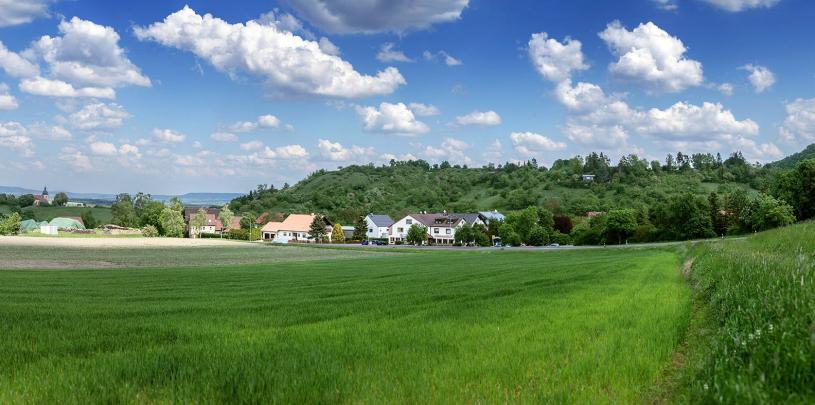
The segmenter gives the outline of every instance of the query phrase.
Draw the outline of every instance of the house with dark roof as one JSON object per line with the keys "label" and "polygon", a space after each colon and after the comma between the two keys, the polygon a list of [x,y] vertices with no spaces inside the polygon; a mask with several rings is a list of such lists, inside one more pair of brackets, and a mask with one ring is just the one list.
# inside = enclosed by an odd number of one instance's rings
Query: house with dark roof
{"label": "house with dark roof", "polygon": [[433,245],[452,245],[455,241],[455,231],[466,224],[471,226],[478,225],[484,226],[485,224],[479,213],[449,213],[445,211],[441,213],[426,213],[410,214],[391,225],[388,237],[390,244],[401,243],[406,242],[407,234],[411,226],[418,225],[425,227],[428,235],[428,244]]}
{"label": "house with dark roof", "polygon": [[388,238],[389,227],[395,222],[392,218],[387,215],[370,213],[366,216],[365,221],[367,226],[366,239],[381,239]]}

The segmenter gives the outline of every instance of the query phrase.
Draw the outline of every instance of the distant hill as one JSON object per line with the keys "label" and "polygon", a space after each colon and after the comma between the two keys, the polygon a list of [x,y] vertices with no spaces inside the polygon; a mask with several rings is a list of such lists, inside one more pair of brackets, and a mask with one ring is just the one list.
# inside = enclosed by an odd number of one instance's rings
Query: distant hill
{"label": "distant hill", "polygon": [[[185,204],[205,206],[212,205],[222,205],[228,203],[233,199],[243,195],[239,193],[217,193],[195,192],[193,193],[188,193],[178,196]],[[62,191],[66,193],[71,200],[80,201],[85,201],[98,203],[103,202],[114,202],[117,195],[105,193],[83,193],[67,191]],[[0,186],[0,193],[17,195],[28,194],[40,194],[43,190],[30,189],[21,187],[9,186]],[[173,195],[152,195],[153,198],[160,201],[167,201],[174,197]],[[49,192],[51,197],[62,190],[60,190],[51,189]]]}
{"label": "distant hill", "polygon": [[[236,212],[258,214],[264,212],[320,212],[343,224],[351,224],[357,217],[370,213],[387,214],[395,218],[410,212],[427,211],[471,212],[497,209],[503,211],[519,210],[531,205],[542,205],[559,215],[582,216],[589,211],[604,211],[615,208],[646,209],[673,196],[687,192],[706,197],[712,191],[739,188],[751,191],[760,186],[758,180],[765,169],[750,165],[742,159],[724,161],[721,171],[710,164],[705,170],[660,168],[656,173],[651,168],[651,162],[628,158],[624,165],[612,166],[581,158],[556,161],[552,168],[539,167],[533,162],[473,168],[446,164],[431,165],[424,161],[396,162],[381,166],[367,165],[346,167],[335,171],[319,170],[293,186],[278,190],[264,186],[232,201],[231,208]],[[595,174],[596,181],[583,181],[581,174]]]}
{"label": "distant hill", "polygon": [[800,152],[793,154],[782,159],[778,161],[771,163],[766,166],[773,167],[783,169],[790,169],[794,167],[799,162],[805,160],[811,159],[815,159],[815,144],[810,144],[807,148]]}

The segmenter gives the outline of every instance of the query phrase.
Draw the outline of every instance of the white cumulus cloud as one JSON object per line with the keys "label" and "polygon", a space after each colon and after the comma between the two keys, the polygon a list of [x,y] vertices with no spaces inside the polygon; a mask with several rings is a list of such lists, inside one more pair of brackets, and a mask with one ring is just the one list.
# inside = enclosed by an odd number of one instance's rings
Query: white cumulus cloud
{"label": "white cumulus cloud", "polygon": [[215,132],[210,135],[210,138],[216,141],[223,142],[236,142],[239,138],[234,134],[227,132]]}
{"label": "white cumulus cloud", "polygon": [[707,3],[724,10],[731,12],[738,12],[755,8],[769,8],[774,6],[781,0],[701,0]]}
{"label": "white cumulus cloud", "polygon": [[440,110],[436,106],[428,104],[418,103],[410,103],[408,106],[411,111],[417,116],[423,116],[421,117],[440,115]]}
{"label": "white cumulus cloud", "polygon": [[464,126],[470,125],[479,126],[493,126],[500,125],[502,121],[500,115],[495,112],[490,110],[485,112],[475,111],[463,116],[458,116],[454,119],[456,124]]}
{"label": "white cumulus cloud", "polygon": [[417,120],[415,115],[408,106],[403,103],[391,104],[393,103],[382,102],[378,108],[373,106],[356,106],[356,111],[363,123],[363,129],[368,132],[389,133],[404,135],[413,135],[427,133],[431,129],[424,123]]}
{"label": "white cumulus cloud", "polygon": [[404,54],[404,52],[399,50],[395,48],[397,46],[393,43],[386,43],[381,46],[380,51],[376,54],[376,59],[382,62],[388,63],[393,62],[413,62],[413,60]]}
{"label": "white cumulus cloud", "polygon": [[9,76],[17,78],[33,77],[40,74],[40,70],[38,65],[24,58],[18,54],[7,49],[4,44],[0,40],[0,66]]}
{"label": "white cumulus cloud", "polygon": [[325,139],[318,139],[318,148],[322,157],[331,161],[340,162],[344,162],[355,161],[360,163],[369,161],[371,157],[375,155],[374,147],[364,147],[353,145],[350,147],[346,147],[337,142],[332,142]]}
{"label": "white cumulus cloud", "polygon": [[528,51],[529,57],[536,69],[545,79],[555,82],[560,82],[571,78],[572,71],[579,70],[585,70],[590,67],[585,63],[580,41],[567,38],[562,43],[553,38],[549,38],[546,32],[533,34],[528,44]]}
{"label": "white cumulus cloud", "polygon": [[183,142],[187,137],[183,134],[178,132],[170,129],[153,129],[153,138],[159,142],[168,143],[179,143]]}
{"label": "white cumulus cloud", "polygon": [[164,45],[191,52],[197,56],[210,62],[215,68],[232,76],[242,72],[261,77],[273,95],[310,95],[352,98],[388,94],[407,82],[396,68],[389,67],[373,76],[361,74],[348,62],[335,55],[325,53],[318,42],[304,39],[275,25],[266,25],[253,21],[231,24],[210,14],[200,15],[187,6],[148,27],[135,27],[136,37],[142,40],[152,40]]}
{"label": "white cumulus cloud", "polygon": [[48,6],[56,0],[0,0],[0,27],[5,27],[29,23],[36,18],[48,16]]}
{"label": "white cumulus cloud", "polygon": [[0,110],[12,110],[17,109],[19,105],[16,99],[13,95],[9,93],[9,87],[4,83],[0,83]]}
{"label": "white cumulus cloud", "polygon": [[606,29],[599,34],[600,38],[604,40],[613,53],[619,57],[618,61],[609,65],[610,72],[620,79],[642,84],[653,90],[668,92],[677,92],[689,87],[701,85],[704,80],[701,62],[684,57],[687,49],[680,39],[669,34],[651,22],[641,24],[636,28],[630,31],[616,21],[609,24]]}
{"label": "white cumulus cloud", "polygon": [[809,99],[804,99],[800,98],[788,103],[785,107],[787,115],[779,129],[779,137],[784,141],[790,143],[804,143],[815,142],[815,98]]}
{"label": "white cumulus cloud", "polygon": [[78,111],[71,114],[68,118],[68,120],[73,128],[86,131],[103,130],[110,130],[118,128],[122,126],[125,119],[132,117],[121,105],[114,103],[91,103],[86,105]]}
{"label": "white cumulus cloud", "polygon": [[94,155],[105,156],[114,156],[118,154],[118,150],[114,144],[106,142],[94,142],[89,145],[91,151]]}
{"label": "white cumulus cloud", "polygon": [[355,0],[284,0],[296,10],[297,14],[325,32],[342,34],[355,33],[400,32],[412,30],[425,29],[434,24],[454,21],[460,18],[462,12],[467,6],[470,0],[370,0],[363,2]]}
{"label": "white cumulus cloud", "polygon": [[88,156],[79,150],[72,146],[68,146],[61,149],[59,156],[59,159],[65,162],[76,170],[82,172],[91,170],[93,167]]}
{"label": "white cumulus cloud", "polygon": [[540,134],[531,132],[514,132],[510,134],[510,138],[517,152],[522,155],[528,157],[538,156],[543,153],[549,151],[553,151],[565,149],[567,147],[566,143],[554,141],[550,138]]}
{"label": "white cumulus cloud", "polygon": [[34,78],[22,80],[19,86],[20,90],[30,94],[49,97],[68,98],[86,97],[93,98],[114,99],[116,95],[115,91],[111,88],[87,87],[76,88],[69,83],[59,80],[48,79],[39,76]]}
{"label": "white cumulus cloud", "polygon": [[748,79],[752,86],[753,86],[756,93],[761,93],[773,86],[775,84],[776,80],[774,73],[767,67],[749,64],[739,68],[750,72]]}

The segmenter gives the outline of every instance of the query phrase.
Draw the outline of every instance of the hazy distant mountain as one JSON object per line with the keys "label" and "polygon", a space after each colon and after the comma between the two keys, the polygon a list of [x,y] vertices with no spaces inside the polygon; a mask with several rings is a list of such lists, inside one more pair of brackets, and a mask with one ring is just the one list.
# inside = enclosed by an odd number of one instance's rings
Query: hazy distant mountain
{"label": "hazy distant mountain", "polygon": [[[191,205],[222,205],[242,195],[241,193],[217,193],[195,192],[189,193],[177,196],[186,204]],[[81,193],[64,191],[71,200],[79,200],[108,201],[115,201],[115,194],[97,193]],[[42,190],[32,189],[10,186],[0,186],[0,193],[17,195],[28,194],[40,194]],[[153,198],[160,201],[169,201],[174,195],[152,195]],[[62,190],[51,189],[49,192],[51,197]]]}

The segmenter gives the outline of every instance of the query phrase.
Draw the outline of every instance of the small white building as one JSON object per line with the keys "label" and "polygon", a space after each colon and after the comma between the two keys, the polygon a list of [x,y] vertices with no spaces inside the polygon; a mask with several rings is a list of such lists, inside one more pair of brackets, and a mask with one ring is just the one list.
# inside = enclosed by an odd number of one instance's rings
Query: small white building
{"label": "small white building", "polygon": [[55,225],[45,224],[47,225],[41,225],[40,228],[40,233],[44,235],[58,235],[58,227],[59,226]]}
{"label": "small white building", "polygon": [[384,239],[389,237],[389,229],[395,222],[392,218],[387,215],[368,214],[365,218],[367,228],[366,235],[366,239]]}
{"label": "small white building", "polygon": [[[311,224],[316,216],[315,214],[290,214],[283,222],[270,222],[263,226],[261,230],[261,236],[262,240],[276,243],[303,242],[308,243],[314,241],[309,234]],[[324,219],[326,231],[326,237],[330,242],[331,230],[331,225],[328,221]]]}

